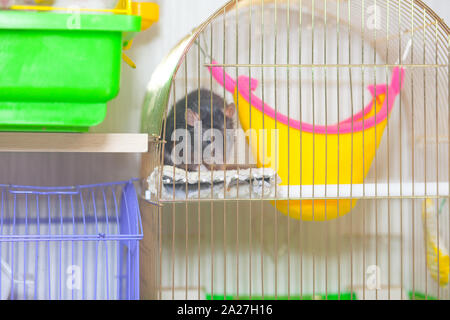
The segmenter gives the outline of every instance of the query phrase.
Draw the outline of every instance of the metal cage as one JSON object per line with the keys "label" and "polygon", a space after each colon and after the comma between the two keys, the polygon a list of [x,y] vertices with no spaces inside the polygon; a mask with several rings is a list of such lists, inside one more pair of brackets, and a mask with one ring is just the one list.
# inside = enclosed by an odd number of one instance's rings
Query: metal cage
{"label": "metal cage", "polygon": [[[158,262],[151,274],[157,298],[247,298],[272,297],[280,299],[368,299],[449,298],[449,208],[450,152],[449,29],[441,19],[420,0],[232,0],[180,42],[157,68],[149,85],[143,113],[142,130],[154,136],[154,159],[144,159],[145,177],[152,173],[147,196],[160,205],[156,212],[158,224],[153,241]],[[235,129],[263,129],[272,125],[276,130],[286,130],[280,139],[264,144],[266,140],[248,135],[242,141],[233,136],[234,158],[244,154],[254,158],[250,167],[232,169],[234,179],[228,180],[227,170],[191,172],[180,167],[165,167],[164,149],[173,141],[166,141],[167,117],[190,92],[198,92],[198,106],[201,100],[200,89],[207,89],[223,97],[226,104],[234,100],[236,109]],[[274,189],[268,196],[250,191],[243,196],[238,188],[256,182]],[[274,145],[275,165],[260,160],[257,152]],[[274,185],[266,184],[265,170],[273,170],[280,177]],[[194,191],[205,185],[213,191],[205,195]],[[223,196],[212,190],[223,183]],[[231,187],[239,190],[231,197],[226,194]]]}
{"label": "metal cage", "polygon": [[131,300],[139,298],[139,240],[143,238],[140,213],[133,181],[84,186],[51,188],[7,185],[1,186],[0,245],[1,270],[0,277],[0,299],[42,300],[121,299]]}

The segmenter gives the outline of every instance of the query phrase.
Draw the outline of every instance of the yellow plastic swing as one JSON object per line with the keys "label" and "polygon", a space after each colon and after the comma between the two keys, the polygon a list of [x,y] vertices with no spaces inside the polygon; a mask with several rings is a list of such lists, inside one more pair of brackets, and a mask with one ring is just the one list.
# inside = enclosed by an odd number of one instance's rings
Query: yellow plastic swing
{"label": "yellow plastic swing", "polygon": [[[390,85],[368,86],[374,100],[363,110],[354,116],[335,125],[325,127],[302,123],[277,112],[252,93],[258,86],[257,80],[242,76],[236,81],[226,74],[222,67],[213,66],[210,70],[217,82],[233,93],[235,102],[239,106],[238,110],[240,123],[245,131],[253,128],[253,133],[248,136],[253,155],[257,160],[258,167],[266,167],[276,170],[282,181],[281,185],[329,185],[362,183],[369,171],[385,130],[389,116],[403,83],[404,71],[399,68],[394,68]],[[358,200],[279,200],[273,203],[279,211],[293,218],[311,221],[320,221],[331,220],[349,213],[356,204]]]}

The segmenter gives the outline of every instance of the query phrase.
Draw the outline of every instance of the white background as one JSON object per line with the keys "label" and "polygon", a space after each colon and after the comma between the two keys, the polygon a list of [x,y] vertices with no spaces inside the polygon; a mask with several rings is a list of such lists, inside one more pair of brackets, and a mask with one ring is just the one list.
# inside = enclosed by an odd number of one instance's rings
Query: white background
{"label": "white background", "polygon": [[[227,0],[155,0],[160,6],[160,21],[148,31],[138,36],[128,54],[138,67],[135,71],[124,64],[122,68],[122,79],[120,96],[109,104],[107,119],[103,124],[92,130],[99,132],[140,132],[140,114],[146,87],[154,69],[178,40],[186,34],[224,4]],[[36,185],[83,184],[128,179],[139,174],[140,161],[138,156],[128,155],[92,155],[4,154],[0,154],[0,183]],[[448,22],[450,22],[450,12],[448,0],[425,0],[426,3]]]}
{"label": "white background", "polygon": [[[146,87],[155,68],[178,41],[224,4],[227,0],[154,0],[160,7],[160,21],[147,31],[138,35],[131,50],[126,52],[137,65],[136,71],[123,63],[122,69],[121,90],[119,96],[109,104],[107,118],[100,126],[91,130],[95,132],[140,132],[140,115]],[[41,185],[82,184],[128,179],[139,175],[140,160],[137,155],[91,155],[69,154],[0,154],[0,183],[4,183]],[[426,0],[425,2],[438,12],[446,21],[450,21],[450,12],[447,0]]]}
{"label": "white background", "polygon": [[[178,41],[195,27],[201,23],[216,10],[226,3],[226,0],[155,0],[160,6],[160,21],[145,33],[138,36],[129,55],[138,66],[138,70],[132,70],[127,65],[123,66],[121,93],[117,99],[110,104],[106,122],[99,127],[94,129],[95,131],[122,132],[138,132],[140,128],[140,113],[146,86],[155,67]],[[448,22],[450,18],[449,2],[445,0],[425,0],[426,3]]]}

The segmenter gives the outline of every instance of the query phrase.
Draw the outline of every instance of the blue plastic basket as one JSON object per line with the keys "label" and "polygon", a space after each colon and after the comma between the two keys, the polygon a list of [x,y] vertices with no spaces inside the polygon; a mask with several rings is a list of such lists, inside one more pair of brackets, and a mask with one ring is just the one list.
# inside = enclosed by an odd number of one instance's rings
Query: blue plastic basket
{"label": "blue plastic basket", "polygon": [[139,299],[139,241],[143,238],[142,225],[137,196],[133,181],[81,186],[52,188],[8,185],[0,185],[1,198],[0,217],[0,255],[1,261],[0,284],[0,299],[56,299],[60,300],[75,299],[121,299],[130,300]]}

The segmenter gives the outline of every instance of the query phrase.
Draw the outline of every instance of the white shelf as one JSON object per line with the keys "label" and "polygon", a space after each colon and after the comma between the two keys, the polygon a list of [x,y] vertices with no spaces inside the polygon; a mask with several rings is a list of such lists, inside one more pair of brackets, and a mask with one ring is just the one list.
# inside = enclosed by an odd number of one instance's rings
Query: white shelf
{"label": "white shelf", "polygon": [[408,183],[401,183],[375,183],[347,185],[324,185],[284,186],[278,186],[277,189],[278,198],[282,199],[293,198],[315,198],[319,199],[354,198],[372,198],[403,197],[407,198],[424,197],[440,197],[449,196],[449,183],[447,182]]}
{"label": "white shelf", "polygon": [[78,133],[8,133],[4,132],[0,134],[0,152],[38,152],[83,153],[144,153],[148,151],[148,134],[100,134]]}

